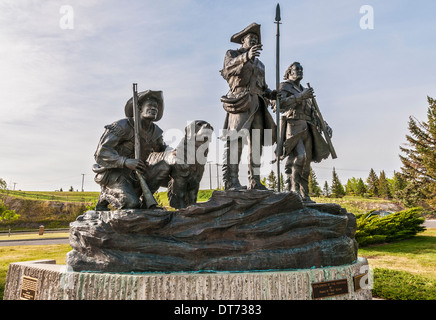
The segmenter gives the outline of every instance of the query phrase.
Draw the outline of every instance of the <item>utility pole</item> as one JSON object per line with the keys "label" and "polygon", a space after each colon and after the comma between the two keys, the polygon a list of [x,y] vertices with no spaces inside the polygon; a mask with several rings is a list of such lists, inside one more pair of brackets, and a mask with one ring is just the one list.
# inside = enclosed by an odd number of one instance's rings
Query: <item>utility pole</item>
{"label": "utility pole", "polygon": [[210,182],[210,190],[212,190],[212,182],[211,169],[211,165],[212,161],[208,161],[209,165],[209,176],[210,180],[209,178]]}
{"label": "utility pole", "polygon": [[82,176],[82,190],[80,191],[84,192],[84,178],[85,174],[81,174]]}
{"label": "utility pole", "polygon": [[216,167],[217,177],[216,175],[217,181],[217,189],[219,189],[219,163],[216,163]]}

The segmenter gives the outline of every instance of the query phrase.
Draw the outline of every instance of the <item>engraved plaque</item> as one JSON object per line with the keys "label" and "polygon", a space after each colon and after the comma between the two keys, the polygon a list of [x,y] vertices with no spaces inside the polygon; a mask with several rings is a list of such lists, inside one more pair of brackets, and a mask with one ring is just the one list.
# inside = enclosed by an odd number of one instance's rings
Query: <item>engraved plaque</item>
{"label": "engraved plaque", "polygon": [[20,299],[23,300],[34,300],[36,299],[37,287],[37,283],[38,279],[26,276],[22,276],[22,281],[20,295]]}
{"label": "engraved plaque", "polygon": [[348,292],[348,283],[347,279],[338,279],[340,280],[336,280],[328,281],[324,282],[312,283],[312,298],[315,299],[334,296],[338,295],[347,294]]}
{"label": "engraved plaque", "polygon": [[[366,273],[360,274],[353,277],[354,287],[354,291],[358,291],[358,290],[362,289],[360,284],[361,278],[368,275],[367,271]],[[365,281],[365,285],[368,285],[369,282],[367,281],[370,279],[366,278]]]}

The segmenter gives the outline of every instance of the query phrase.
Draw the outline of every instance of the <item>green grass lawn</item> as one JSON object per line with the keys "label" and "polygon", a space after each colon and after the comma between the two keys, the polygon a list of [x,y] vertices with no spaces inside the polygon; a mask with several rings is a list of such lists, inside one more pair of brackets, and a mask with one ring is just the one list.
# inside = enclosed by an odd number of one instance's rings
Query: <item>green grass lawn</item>
{"label": "green grass lawn", "polygon": [[429,229],[410,239],[388,244],[362,248],[359,249],[359,256],[367,257],[370,267],[374,272],[374,282],[373,295],[384,299],[395,300],[436,300],[436,229]]}
{"label": "green grass lawn", "polygon": [[368,247],[360,248],[358,252],[359,256],[363,256],[367,258],[372,268],[387,268],[401,271],[405,271],[417,275],[427,277],[436,281],[436,229],[429,229],[410,239],[384,245],[380,245]]}
{"label": "green grass lawn", "polygon": [[7,273],[10,263],[16,262],[37,260],[46,259],[55,259],[57,264],[65,264],[66,256],[67,252],[71,251],[72,249],[69,244],[63,244],[61,245],[41,245],[19,246],[14,246],[0,247],[0,300],[3,300],[4,291]]}

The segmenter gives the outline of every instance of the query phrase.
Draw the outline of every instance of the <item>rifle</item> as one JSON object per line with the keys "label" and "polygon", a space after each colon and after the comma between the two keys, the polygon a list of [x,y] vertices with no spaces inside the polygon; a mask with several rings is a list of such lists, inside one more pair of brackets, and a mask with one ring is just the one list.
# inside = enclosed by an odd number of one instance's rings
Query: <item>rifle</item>
{"label": "rifle", "polygon": [[[140,131],[141,133],[141,122],[139,113],[138,102],[137,85],[135,82],[133,85],[133,115],[134,125],[135,147],[135,159],[140,160],[141,154]],[[144,203],[147,209],[157,206],[157,203],[152,194],[144,178],[140,172],[136,171],[136,174],[140,184],[142,192],[143,198]]]}
{"label": "rifle", "polygon": [[[321,128],[324,134],[324,136],[328,145],[332,158],[332,159],[336,159],[337,157],[336,153],[327,130],[326,126],[319,108],[316,100],[314,96],[312,99],[312,101],[314,106],[321,123]],[[307,83],[308,88],[311,88],[310,83]]]}

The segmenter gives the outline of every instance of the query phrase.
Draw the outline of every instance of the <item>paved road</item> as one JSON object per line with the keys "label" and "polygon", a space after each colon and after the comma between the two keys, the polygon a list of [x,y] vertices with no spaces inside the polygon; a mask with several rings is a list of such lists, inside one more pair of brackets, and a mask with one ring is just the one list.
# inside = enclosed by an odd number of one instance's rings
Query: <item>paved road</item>
{"label": "paved road", "polygon": [[436,220],[426,220],[424,224],[425,227],[428,228],[436,228]]}
{"label": "paved road", "polygon": [[48,238],[46,239],[25,240],[22,240],[0,241],[0,246],[18,246],[37,245],[43,245],[64,244],[69,244],[69,238]]}

